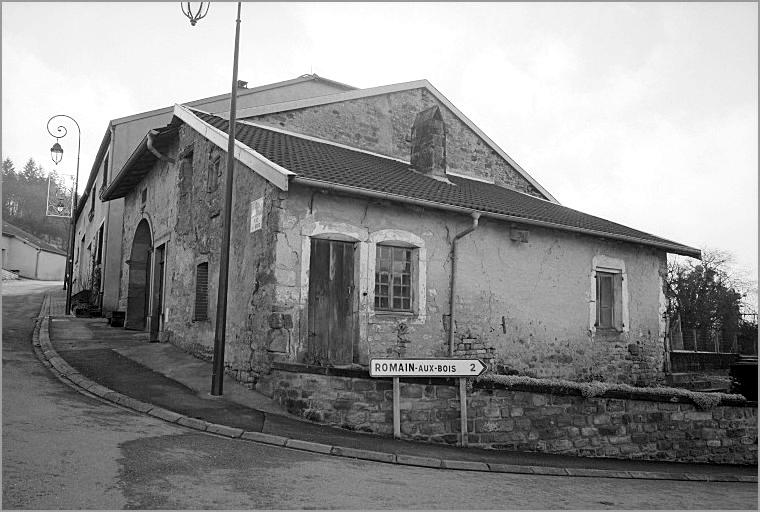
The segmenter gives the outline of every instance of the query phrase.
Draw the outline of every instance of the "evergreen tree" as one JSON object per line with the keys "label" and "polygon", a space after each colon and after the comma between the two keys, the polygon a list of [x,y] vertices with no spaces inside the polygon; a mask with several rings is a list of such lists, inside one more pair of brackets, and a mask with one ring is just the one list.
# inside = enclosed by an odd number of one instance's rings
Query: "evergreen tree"
{"label": "evergreen tree", "polygon": [[[44,169],[31,158],[26,163],[20,173],[16,170],[14,164],[10,158],[4,158],[2,163],[3,195],[2,201],[3,219],[66,251],[68,244],[68,218],[50,217],[46,216],[47,210],[48,176]],[[51,179],[61,181],[54,173]]]}

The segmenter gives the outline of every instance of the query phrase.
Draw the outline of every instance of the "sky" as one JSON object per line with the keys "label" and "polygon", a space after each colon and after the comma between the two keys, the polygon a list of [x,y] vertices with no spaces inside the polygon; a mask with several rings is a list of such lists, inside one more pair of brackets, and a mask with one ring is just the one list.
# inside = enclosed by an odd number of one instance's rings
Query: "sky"
{"label": "sky", "polygon": [[[282,3],[244,3],[242,9],[239,78],[253,86],[285,80],[312,73],[361,88],[427,79],[563,205],[694,247],[727,250],[735,256],[735,268],[749,279],[758,280],[758,7],[756,3]],[[234,38],[235,3],[213,2],[207,16],[193,28],[181,12],[179,2],[132,3],[2,2],[2,158],[10,157],[19,168],[30,157],[52,171],[49,149],[54,140],[46,131],[47,119],[61,112],[76,118],[81,128],[80,192],[84,186],[109,120],[182,102],[229,92]],[[63,174],[75,172],[75,128],[61,143],[66,151],[57,171]]]}

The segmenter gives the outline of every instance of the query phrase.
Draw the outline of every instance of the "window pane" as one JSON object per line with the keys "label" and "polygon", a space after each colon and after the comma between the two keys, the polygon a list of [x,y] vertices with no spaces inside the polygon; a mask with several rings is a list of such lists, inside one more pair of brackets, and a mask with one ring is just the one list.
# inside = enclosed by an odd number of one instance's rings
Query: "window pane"
{"label": "window pane", "polygon": [[411,258],[413,250],[409,248],[378,245],[376,251],[376,265],[375,308],[406,311],[411,311]]}

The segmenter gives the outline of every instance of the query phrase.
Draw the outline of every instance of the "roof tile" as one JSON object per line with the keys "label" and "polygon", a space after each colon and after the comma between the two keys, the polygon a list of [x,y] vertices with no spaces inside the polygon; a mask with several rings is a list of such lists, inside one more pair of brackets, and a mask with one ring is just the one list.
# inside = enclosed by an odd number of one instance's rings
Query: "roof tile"
{"label": "roof tile", "polygon": [[[300,177],[377,192],[381,192],[470,209],[548,223],[563,227],[594,231],[601,236],[605,235],[630,237],[645,244],[663,244],[673,246],[674,252],[692,255],[699,250],[657,236],[500,186],[451,175],[447,177],[454,185],[448,184],[416,171],[407,163],[358,150],[354,150],[332,144],[247,124],[237,122],[236,139],[271,161],[295,173]],[[200,119],[226,133],[228,129],[228,121],[217,116],[193,110]]]}

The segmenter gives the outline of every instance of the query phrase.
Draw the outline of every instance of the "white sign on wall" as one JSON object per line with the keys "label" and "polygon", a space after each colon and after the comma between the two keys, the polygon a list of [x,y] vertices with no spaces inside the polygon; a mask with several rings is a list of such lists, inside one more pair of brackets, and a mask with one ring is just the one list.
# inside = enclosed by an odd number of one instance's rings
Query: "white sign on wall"
{"label": "white sign on wall", "polygon": [[262,228],[263,210],[263,197],[260,198],[252,201],[250,208],[250,234]]}

